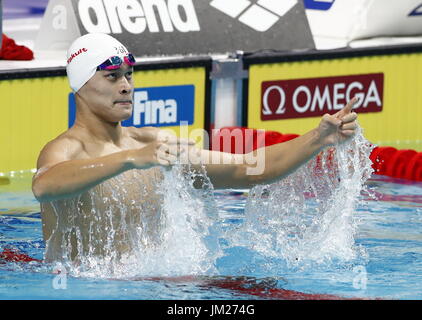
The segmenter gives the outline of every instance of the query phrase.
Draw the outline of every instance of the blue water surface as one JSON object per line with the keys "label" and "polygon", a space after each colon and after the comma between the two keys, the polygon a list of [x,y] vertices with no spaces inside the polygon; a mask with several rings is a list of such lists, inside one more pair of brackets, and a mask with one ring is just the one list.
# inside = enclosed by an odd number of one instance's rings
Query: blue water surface
{"label": "blue water surface", "polygon": [[[172,279],[164,278],[148,279],[142,278],[121,280],[66,277],[59,288],[53,284],[58,274],[52,274],[52,267],[39,262],[21,263],[0,261],[0,299],[206,299],[279,299],[292,297],[273,294],[279,290],[292,290],[310,295],[315,294],[330,295],[347,298],[380,299],[422,299],[422,184],[374,175],[367,183],[369,191],[361,194],[362,201],[355,213],[360,222],[355,239],[356,245],[364,251],[364,258],[347,264],[326,264],[309,269],[288,268],[282,260],[266,258],[246,248],[225,246],[226,238],[219,239],[225,255],[217,260],[218,275]],[[29,191],[8,192],[6,187],[0,186],[0,249],[13,248],[41,261],[45,247],[42,237],[42,229],[39,205]],[[218,208],[218,224],[226,231],[234,230],[242,224],[248,190],[224,190],[215,192]],[[238,285],[224,286],[227,282]],[[244,289],[258,289],[250,291]]]}

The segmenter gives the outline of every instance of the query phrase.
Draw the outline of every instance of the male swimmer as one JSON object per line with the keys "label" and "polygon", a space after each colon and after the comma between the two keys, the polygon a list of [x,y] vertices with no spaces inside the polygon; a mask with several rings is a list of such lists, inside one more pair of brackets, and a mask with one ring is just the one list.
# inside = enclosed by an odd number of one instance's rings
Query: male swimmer
{"label": "male swimmer", "polygon": [[[44,239],[48,244],[45,260],[61,260],[65,256],[75,261],[80,254],[104,255],[107,246],[119,254],[130,253],[135,241],[148,245],[154,245],[159,227],[154,224],[160,221],[162,199],[156,188],[162,177],[160,167],[171,168],[183,154],[189,154],[189,160],[199,156],[203,161],[208,177],[215,188],[249,188],[257,184],[274,182],[288,175],[325,148],[348,140],[355,134],[357,114],[351,111],[356,99],[352,99],[343,109],[333,115],[324,114],[317,128],[293,140],[263,148],[264,167],[260,175],[247,174],[251,166],[244,158],[249,155],[231,154],[206,150],[198,150],[193,143],[167,134],[163,135],[161,129],[150,127],[139,128],[123,127],[120,123],[132,116],[134,86],[132,77],[135,60],[126,47],[108,34],[87,34],[75,40],[68,51],[67,75],[76,100],[76,118],[73,126],[46,145],[40,153],[32,187],[35,197],[40,201]],[[202,187],[199,180],[195,187]],[[112,242],[109,234],[112,230],[113,234]],[[138,231],[135,239],[133,229]],[[210,159],[221,159],[216,162]]]}

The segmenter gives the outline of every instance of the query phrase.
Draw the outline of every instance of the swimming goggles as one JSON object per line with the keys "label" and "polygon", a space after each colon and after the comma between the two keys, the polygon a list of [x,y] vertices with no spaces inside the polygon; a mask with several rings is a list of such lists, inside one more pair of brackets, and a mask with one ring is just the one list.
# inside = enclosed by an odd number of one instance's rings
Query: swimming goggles
{"label": "swimming goggles", "polygon": [[120,68],[124,61],[128,66],[134,66],[136,62],[134,56],[130,53],[127,54],[127,55],[122,58],[118,56],[115,56],[111,57],[107,60],[97,67],[97,71],[100,70],[114,70]]}

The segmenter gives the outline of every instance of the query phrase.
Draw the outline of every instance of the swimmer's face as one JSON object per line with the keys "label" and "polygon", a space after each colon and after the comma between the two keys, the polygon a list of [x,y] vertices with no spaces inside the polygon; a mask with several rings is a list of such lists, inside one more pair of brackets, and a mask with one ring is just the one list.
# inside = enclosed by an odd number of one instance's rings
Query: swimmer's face
{"label": "swimmer's face", "polygon": [[134,87],[132,75],[133,75],[133,68],[123,63],[120,68],[115,70],[105,70],[97,71],[93,77],[77,92],[83,99],[93,113],[109,122],[117,122],[125,120],[131,117],[133,108],[133,95]]}

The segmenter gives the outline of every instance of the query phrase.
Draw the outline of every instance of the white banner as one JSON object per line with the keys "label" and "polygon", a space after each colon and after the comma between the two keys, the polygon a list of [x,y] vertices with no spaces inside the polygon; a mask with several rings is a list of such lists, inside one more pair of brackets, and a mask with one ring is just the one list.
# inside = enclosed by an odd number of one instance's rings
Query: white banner
{"label": "white banner", "polygon": [[98,32],[110,34],[129,47],[135,56],[166,56],[219,54],[232,53],[237,51],[252,52],[268,49],[279,50],[310,49],[315,48],[302,0],[152,0],[50,0],[36,42],[36,50],[59,50],[67,47],[79,35]]}

